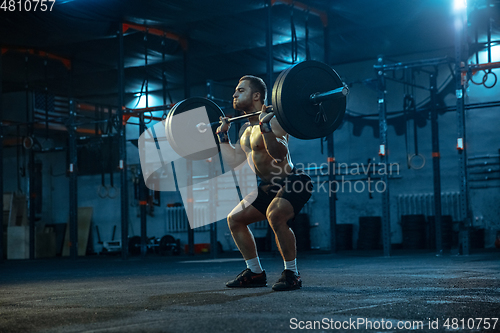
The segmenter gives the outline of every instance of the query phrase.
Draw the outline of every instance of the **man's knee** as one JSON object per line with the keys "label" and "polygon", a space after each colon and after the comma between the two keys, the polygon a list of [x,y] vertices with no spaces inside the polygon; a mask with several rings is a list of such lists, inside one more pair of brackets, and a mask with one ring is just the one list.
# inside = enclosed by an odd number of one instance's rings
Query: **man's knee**
{"label": "man's knee", "polygon": [[289,216],[289,214],[285,214],[282,212],[278,210],[268,210],[267,214],[266,215],[270,225],[274,230],[282,228],[288,228],[288,226],[287,222],[294,217],[293,216],[293,215]]}
{"label": "man's knee", "polygon": [[232,230],[237,229],[237,228],[242,226],[243,225],[240,220],[239,220],[233,215],[228,215],[227,218],[228,226],[230,230]]}

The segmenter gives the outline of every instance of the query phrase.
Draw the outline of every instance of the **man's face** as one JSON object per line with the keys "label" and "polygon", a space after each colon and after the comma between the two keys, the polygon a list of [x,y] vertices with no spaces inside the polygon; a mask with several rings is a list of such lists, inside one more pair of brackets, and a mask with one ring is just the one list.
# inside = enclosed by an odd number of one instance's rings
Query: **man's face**
{"label": "man's face", "polygon": [[237,86],[233,95],[233,107],[235,110],[246,111],[251,111],[252,105],[253,105],[254,95],[251,90],[248,80],[242,80]]}

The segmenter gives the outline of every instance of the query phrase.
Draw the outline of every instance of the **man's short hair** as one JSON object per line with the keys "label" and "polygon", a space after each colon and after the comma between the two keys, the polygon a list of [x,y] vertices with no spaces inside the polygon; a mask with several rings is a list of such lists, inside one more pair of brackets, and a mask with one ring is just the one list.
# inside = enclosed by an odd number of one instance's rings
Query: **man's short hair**
{"label": "man's short hair", "polygon": [[240,82],[244,80],[250,81],[249,82],[249,84],[252,94],[259,91],[260,95],[260,101],[264,104],[267,94],[267,87],[265,83],[261,78],[251,75],[245,75],[238,81]]}

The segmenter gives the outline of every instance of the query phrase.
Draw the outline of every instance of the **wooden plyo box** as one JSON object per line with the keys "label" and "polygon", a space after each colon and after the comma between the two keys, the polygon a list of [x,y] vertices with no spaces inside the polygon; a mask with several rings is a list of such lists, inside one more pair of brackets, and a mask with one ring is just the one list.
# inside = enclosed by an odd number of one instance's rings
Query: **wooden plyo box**
{"label": "wooden plyo box", "polygon": [[26,197],[23,195],[17,195],[14,193],[3,194],[3,204],[4,228],[6,225],[7,241],[7,259],[29,259],[29,231],[27,213],[27,208]]}
{"label": "wooden plyo box", "polygon": [[[85,256],[89,237],[92,218],[93,211],[93,207],[79,207],[78,210],[78,252],[78,256]],[[70,226],[68,221],[63,245],[62,256],[70,256]]]}
{"label": "wooden plyo box", "polygon": [[4,193],[3,196],[3,227],[6,228],[9,224],[9,220],[12,203],[13,194],[11,193]]}
{"label": "wooden plyo box", "polygon": [[23,226],[28,225],[27,203],[25,195],[17,195],[13,193],[3,193],[3,207],[4,225],[11,226]]}
{"label": "wooden plyo box", "polygon": [[36,232],[35,243],[35,258],[47,258],[56,256],[56,234],[53,228],[49,227],[42,228]]}
{"label": "wooden plyo box", "polygon": [[9,226],[7,229],[7,259],[29,259],[29,226]]}

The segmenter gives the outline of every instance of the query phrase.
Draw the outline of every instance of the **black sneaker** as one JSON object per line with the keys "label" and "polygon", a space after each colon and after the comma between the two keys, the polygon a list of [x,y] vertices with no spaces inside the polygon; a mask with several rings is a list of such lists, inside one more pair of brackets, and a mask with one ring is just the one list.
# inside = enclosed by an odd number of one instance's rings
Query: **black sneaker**
{"label": "black sneaker", "polygon": [[300,289],[302,285],[302,281],[299,275],[295,274],[296,273],[290,270],[284,270],[279,280],[272,287],[273,290],[278,291],[286,291],[291,290]]}
{"label": "black sneaker", "polygon": [[226,283],[226,287],[231,287],[248,288],[255,287],[263,287],[267,286],[267,280],[265,270],[261,273],[254,273],[248,268],[243,271],[233,280]]}

